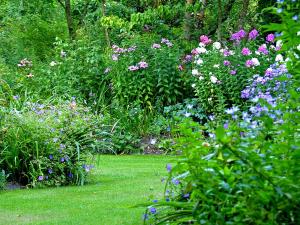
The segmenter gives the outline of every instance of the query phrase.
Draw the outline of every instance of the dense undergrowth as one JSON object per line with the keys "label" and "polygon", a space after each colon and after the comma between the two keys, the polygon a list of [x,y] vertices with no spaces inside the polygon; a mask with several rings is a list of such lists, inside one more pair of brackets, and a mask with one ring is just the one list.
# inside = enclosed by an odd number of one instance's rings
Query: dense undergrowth
{"label": "dense undergrowth", "polygon": [[[20,6],[14,1],[4,1],[0,6],[0,189],[5,188],[7,182],[32,187],[56,186],[73,184],[82,185],[86,182],[96,154],[166,153],[180,155],[178,163],[173,169],[168,164],[169,177],[166,182],[165,200],[157,200],[149,206],[144,221],[151,224],[297,224],[299,220],[297,213],[299,209],[299,187],[296,182],[299,178],[298,164],[299,158],[299,73],[299,3],[293,0],[267,4],[262,1],[203,1],[199,3],[191,1],[92,1],[85,3],[79,0],[71,3],[72,10],[68,12],[67,1],[27,2]],[[216,21],[212,15],[216,10],[218,17]],[[273,4],[278,8],[264,8]]]}

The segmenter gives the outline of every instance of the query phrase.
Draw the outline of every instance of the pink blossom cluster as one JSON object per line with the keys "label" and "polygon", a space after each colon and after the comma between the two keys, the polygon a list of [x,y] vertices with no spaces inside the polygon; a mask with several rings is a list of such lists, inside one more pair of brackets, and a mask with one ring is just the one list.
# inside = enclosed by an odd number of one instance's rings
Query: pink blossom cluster
{"label": "pink blossom cluster", "polygon": [[173,45],[168,39],[164,38],[162,38],[161,41],[162,44],[166,44],[168,47],[172,47]]}
{"label": "pink blossom cluster", "polygon": [[112,48],[114,53],[121,54],[121,53],[132,52],[136,50],[136,46],[132,46],[128,48],[122,48],[116,45],[113,45]]}
{"label": "pink blossom cluster", "polygon": [[148,67],[148,63],[144,61],[140,61],[137,65],[132,65],[128,67],[128,70],[132,71],[136,71],[140,69],[146,69]]}
{"label": "pink blossom cluster", "polygon": [[212,41],[213,40],[209,39],[209,37],[205,35],[201,35],[200,38],[200,42],[205,45],[207,45],[211,43]]}

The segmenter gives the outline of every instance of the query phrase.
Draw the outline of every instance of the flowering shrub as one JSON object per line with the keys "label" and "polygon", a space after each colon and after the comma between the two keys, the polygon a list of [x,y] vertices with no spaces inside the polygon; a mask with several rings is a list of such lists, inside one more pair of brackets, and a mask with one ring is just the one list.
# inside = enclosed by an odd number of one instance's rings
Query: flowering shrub
{"label": "flowering shrub", "polygon": [[[184,158],[173,169],[168,165],[169,177],[164,200],[153,202],[148,208],[144,219],[152,224],[183,224],[187,223],[204,224],[300,224],[299,209],[300,189],[299,185],[300,173],[299,167],[300,151],[300,141],[299,84],[299,76],[300,72],[296,47],[300,41],[293,38],[296,32],[294,27],[285,26],[292,23],[293,16],[287,12],[282,18],[284,25],[270,25],[268,29],[283,30],[287,35],[282,37],[283,42],[290,46],[287,55],[292,56],[288,61],[288,70],[293,76],[289,75],[284,64],[277,63],[269,67],[266,72],[252,77],[249,84],[241,93],[241,97],[248,100],[250,106],[248,111],[240,112],[239,108],[235,106],[225,110],[229,117],[229,121],[215,129],[209,139],[198,134],[203,129],[196,123],[188,121],[180,126],[181,137],[177,140],[178,146],[185,154]],[[278,1],[281,6],[287,4],[286,9],[294,8],[290,6],[300,5],[295,1],[285,3]],[[274,36],[268,36],[268,41],[274,41]],[[283,9],[279,9],[278,13],[282,13]]]}
{"label": "flowering shrub", "polygon": [[[84,184],[87,173],[91,170],[92,166],[88,165],[89,155],[93,148],[96,139],[91,131],[94,127],[95,119],[92,115],[87,113],[88,109],[78,106],[74,100],[59,106],[55,106],[48,104],[43,104],[28,102],[22,103],[16,98],[15,108],[1,108],[1,112],[0,135],[1,139],[0,146],[0,167],[9,175],[8,180],[15,181],[23,185],[38,186],[53,186],[71,184]],[[19,106],[25,104],[23,107]],[[21,108],[21,110],[16,109]]]}
{"label": "flowering shrub", "polygon": [[179,65],[180,55],[181,54],[178,47],[168,40],[163,38],[159,42],[153,43],[151,37],[150,40],[136,41],[134,46],[128,48],[124,48],[114,45],[112,51],[113,49],[112,59],[114,62],[112,65],[111,72],[112,86],[115,97],[125,105],[136,104],[152,108],[157,105],[161,106],[174,103],[182,99],[185,94],[186,85],[185,84],[185,77],[177,67]]}
{"label": "flowering shrub", "polygon": [[[259,35],[257,30],[251,30],[248,35],[244,30],[240,30],[239,32],[232,34],[231,39],[233,43],[231,47],[225,46],[218,42],[214,42],[204,35],[200,37],[200,43],[198,47],[192,51],[194,60],[193,64],[192,74],[195,79],[193,86],[197,95],[199,98],[200,104],[207,114],[211,114],[222,115],[224,109],[233,105],[243,106],[244,100],[240,98],[240,93],[248,83],[248,80],[255,74],[260,74],[265,72],[269,65],[274,60],[276,52],[281,48],[280,43],[274,44],[274,35],[272,34],[268,35],[264,44],[259,45],[254,41],[257,37]],[[276,61],[282,61],[282,56],[278,54]]]}

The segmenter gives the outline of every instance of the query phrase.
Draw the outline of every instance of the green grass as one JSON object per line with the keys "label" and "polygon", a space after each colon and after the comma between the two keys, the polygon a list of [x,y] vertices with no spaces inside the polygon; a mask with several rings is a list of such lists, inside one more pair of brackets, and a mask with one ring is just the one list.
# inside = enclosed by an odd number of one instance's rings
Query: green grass
{"label": "green grass", "polygon": [[164,156],[99,156],[99,164],[93,171],[91,184],[79,187],[77,186],[41,189],[37,189],[6,191],[0,192],[0,224],[6,225],[15,224],[32,224],[36,225],[55,224],[60,225],[64,224],[105,225],[135,225],[142,224],[142,215],[145,208],[128,208],[136,204],[147,202],[150,196],[158,196],[162,197],[164,186],[161,182],[161,178],[167,175],[165,165],[173,158]]}

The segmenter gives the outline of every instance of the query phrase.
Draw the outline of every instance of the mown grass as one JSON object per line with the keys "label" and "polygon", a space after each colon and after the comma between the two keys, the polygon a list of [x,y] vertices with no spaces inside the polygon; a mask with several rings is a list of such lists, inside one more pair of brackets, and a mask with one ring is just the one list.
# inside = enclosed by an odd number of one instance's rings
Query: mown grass
{"label": "mown grass", "polygon": [[6,191],[0,192],[0,224],[6,225],[15,224],[31,224],[37,225],[54,224],[61,225],[65,224],[88,225],[137,225],[142,223],[143,208],[129,208],[138,203],[148,202],[149,196],[162,196],[164,185],[160,181],[162,177],[167,175],[165,167],[167,163],[171,161],[172,157],[162,156],[106,156],[99,156],[99,163],[93,171],[92,180],[90,184],[80,187],[76,186],[68,187]]}

